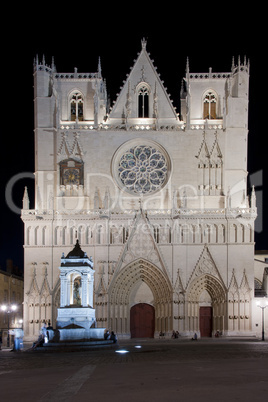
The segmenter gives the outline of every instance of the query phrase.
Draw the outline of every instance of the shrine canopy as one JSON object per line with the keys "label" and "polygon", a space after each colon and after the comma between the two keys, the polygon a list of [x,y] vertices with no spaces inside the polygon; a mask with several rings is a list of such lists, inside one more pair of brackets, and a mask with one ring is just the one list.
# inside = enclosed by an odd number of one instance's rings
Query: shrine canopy
{"label": "shrine canopy", "polygon": [[62,253],[61,262],[61,266],[66,266],[64,267],[71,266],[75,266],[79,265],[88,266],[92,269],[93,269],[93,262],[92,257],[88,258],[87,253],[82,250],[78,240],[77,240],[75,245],[73,249],[68,253],[66,257],[65,258],[64,253]]}

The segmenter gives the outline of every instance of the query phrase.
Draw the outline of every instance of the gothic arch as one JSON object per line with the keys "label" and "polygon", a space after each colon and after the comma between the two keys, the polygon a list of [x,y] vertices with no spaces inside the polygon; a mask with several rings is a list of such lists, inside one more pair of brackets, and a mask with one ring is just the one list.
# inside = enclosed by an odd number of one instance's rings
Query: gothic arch
{"label": "gothic arch", "polygon": [[143,259],[137,259],[122,270],[119,273],[113,284],[112,288],[110,292],[110,299],[111,303],[122,304],[127,304],[128,302],[130,293],[132,288],[136,282],[141,280],[147,284],[153,293],[155,302],[157,303],[170,300],[172,299],[172,289],[170,284],[168,280],[160,270],[155,265],[150,262]]}
{"label": "gothic arch", "polygon": [[203,119],[216,119],[218,114],[218,99],[219,99],[218,95],[215,90],[211,89],[207,89],[203,94],[202,100],[203,108]]}
{"label": "gothic arch", "polygon": [[151,92],[150,87],[146,82],[142,82],[137,86],[136,90],[137,96],[137,102],[138,116],[136,117],[143,118],[149,118],[150,112],[149,104],[150,102],[150,94]]}
{"label": "gothic arch", "polygon": [[207,294],[210,299],[210,304],[212,308],[213,314],[212,321],[212,327],[213,331],[218,330],[222,332],[227,329],[227,306],[226,299],[227,291],[224,285],[219,279],[214,276],[210,274],[203,274],[195,279],[190,283],[188,292],[187,293],[187,311],[189,330],[191,332],[195,332],[200,330],[200,323],[199,318],[200,310],[202,299],[201,295]]}
{"label": "gothic arch", "polygon": [[221,303],[225,302],[226,298],[226,290],[224,286],[217,278],[213,276],[208,274],[204,274],[193,281],[190,285],[188,293],[188,301],[194,302],[198,302],[201,294],[205,289],[209,294],[213,303]]}
{"label": "gothic arch", "polygon": [[85,97],[83,93],[82,93],[80,89],[74,89],[69,93],[68,97],[69,111],[69,120],[72,121],[79,121],[84,120],[84,105]]}
{"label": "gothic arch", "polygon": [[122,332],[129,333],[130,301],[131,292],[138,282],[143,282],[148,286],[152,293],[154,298],[153,303],[155,310],[155,331],[168,331],[172,329],[172,287],[168,279],[160,269],[150,262],[144,259],[137,259],[129,264],[122,270],[118,274],[111,285],[109,291],[109,300],[111,305],[110,324],[118,333]]}

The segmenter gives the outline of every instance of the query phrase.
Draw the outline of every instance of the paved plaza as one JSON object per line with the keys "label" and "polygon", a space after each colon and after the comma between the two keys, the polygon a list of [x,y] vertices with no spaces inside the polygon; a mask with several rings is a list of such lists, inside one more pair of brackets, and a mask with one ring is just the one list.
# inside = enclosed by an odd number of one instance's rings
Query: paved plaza
{"label": "paved plaza", "polygon": [[[194,341],[183,339],[136,339],[120,341],[116,346],[90,350],[68,351],[47,351],[41,350],[13,352],[7,349],[0,351],[0,370],[1,400],[16,401],[58,401],[87,401],[102,402],[107,401],[130,402],[206,401],[210,400],[223,401],[265,401],[268,395],[268,343],[254,339],[223,339],[205,339]],[[125,354],[117,352],[127,350]]]}

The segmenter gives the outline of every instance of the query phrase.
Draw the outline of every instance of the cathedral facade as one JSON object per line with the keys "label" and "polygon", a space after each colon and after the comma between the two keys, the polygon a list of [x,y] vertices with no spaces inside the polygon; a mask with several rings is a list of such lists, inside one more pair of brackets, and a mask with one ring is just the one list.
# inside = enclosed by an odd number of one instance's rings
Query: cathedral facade
{"label": "cathedral facade", "polygon": [[180,95],[180,114],[175,108],[147,50],[147,44],[143,39],[140,51],[112,107],[108,109],[106,83],[102,75],[100,62],[96,73],[58,73],[55,66],[36,59],[34,65],[35,147],[35,207],[30,209],[27,189],[24,194],[22,214],[25,230],[24,339],[32,339],[36,337],[43,322],[51,322],[55,327],[60,299],[60,267],[62,253],[68,254],[78,242],[82,250],[93,258],[95,274],[93,302],[96,315],[96,326],[115,331],[119,337],[155,337],[161,332],[170,335],[174,329],[184,336],[211,336],[218,330],[224,335],[251,334],[253,325],[252,306],[254,295],[254,223],[256,216],[255,193],[247,194],[247,158],[249,63],[245,60],[232,63],[230,72],[220,73],[191,73],[188,61]]}

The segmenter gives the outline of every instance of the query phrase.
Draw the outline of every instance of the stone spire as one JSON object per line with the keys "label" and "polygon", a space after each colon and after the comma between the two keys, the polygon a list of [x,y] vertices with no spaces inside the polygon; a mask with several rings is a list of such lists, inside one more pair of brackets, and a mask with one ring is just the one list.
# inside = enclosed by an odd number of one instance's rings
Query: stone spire
{"label": "stone spire", "polygon": [[23,198],[23,210],[29,210],[29,199],[27,187],[25,185],[25,188]]}
{"label": "stone spire", "polygon": [[251,207],[252,209],[256,208],[256,199],[255,188],[253,184],[252,188],[251,199]]}
{"label": "stone spire", "polygon": [[101,61],[99,56],[98,65],[98,77],[101,78],[102,76]]}
{"label": "stone spire", "polygon": [[142,49],[146,50],[146,48],[147,42],[145,38],[144,37],[141,41],[142,47]]}

